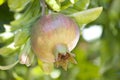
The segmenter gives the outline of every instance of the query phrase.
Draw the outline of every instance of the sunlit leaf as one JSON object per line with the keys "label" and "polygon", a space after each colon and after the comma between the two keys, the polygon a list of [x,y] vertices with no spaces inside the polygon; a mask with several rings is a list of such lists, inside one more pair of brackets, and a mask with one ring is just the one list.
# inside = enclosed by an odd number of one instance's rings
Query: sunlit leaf
{"label": "sunlit leaf", "polygon": [[71,6],[72,4],[69,0],[65,0],[65,1],[61,3],[61,10],[64,10]]}
{"label": "sunlit leaf", "polygon": [[13,34],[8,32],[3,32],[5,33],[1,33],[0,36],[0,43],[5,43],[9,42],[13,40]]}
{"label": "sunlit leaf", "polygon": [[5,66],[0,66],[0,70],[7,70],[13,68],[19,61],[18,60],[12,64]]}
{"label": "sunlit leaf", "polygon": [[20,52],[19,59],[21,64],[25,64],[26,66],[30,66],[32,63],[34,59],[34,55],[31,48],[30,44],[30,40],[29,38],[26,42],[26,43],[22,48]]}
{"label": "sunlit leaf", "polygon": [[97,18],[98,18],[102,11],[102,7],[96,7],[98,8],[94,8],[83,11],[74,13],[69,15],[70,17],[74,18],[77,23],[80,24],[86,24],[93,21]]}
{"label": "sunlit leaf", "polygon": [[84,10],[89,6],[90,0],[78,0],[73,6],[74,9],[79,10]]}
{"label": "sunlit leaf", "polygon": [[55,0],[45,0],[48,5],[55,11],[60,11],[61,6],[60,5],[59,1]]}
{"label": "sunlit leaf", "polygon": [[67,15],[78,12],[79,11],[70,7],[66,9],[61,11],[60,12]]}
{"label": "sunlit leaf", "polygon": [[13,71],[13,75],[16,80],[25,80],[23,78],[19,76],[14,72]]}
{"label": "sunlit leaf", "polygon": [[5,56],[7,56],[13,53],[20,48],[18,47],[14,47],[14,43],[12,43],[8,45],[1,48],[0,49],[0,55]]}
{"label": "sunlit leaf", "polygon": [[10,9],[11,10],[17,12],[22,11],[25,7],[31,0],[8,0],[8,5]]}
{"label": "sunlit leaf", "polygon": [[14,41],[15,45],[16,46],[20,46],[26,42],[30,34],[29,33],[29,29],[21,29],[23,30],[18,30],[16,34],[15,35]]}
{"label": "sunlit leaf", "polygon": [[0,0],[0,5],[2,5],[5,1],[6,0]]}
{"label": "sunlit leaf", "polygon": [[11,31],[14,31],[20,28],[26,27],[30,27],[34,22],[40,15],[40,11],[39,7],[40,9],[39,1],[35,0],[27,9],[21,16],[19,19],[15,20],[10,23],[12,27],[11,26]]}

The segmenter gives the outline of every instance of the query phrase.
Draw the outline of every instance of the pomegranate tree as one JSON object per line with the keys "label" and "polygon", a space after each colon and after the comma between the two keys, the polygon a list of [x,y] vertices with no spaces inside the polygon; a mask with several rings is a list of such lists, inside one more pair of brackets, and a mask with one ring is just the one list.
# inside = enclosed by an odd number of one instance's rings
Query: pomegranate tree
{"label": "pomegranate tree", "polygon": [[31,42],[32,48],[34,52],[42,62],[49,63],[54,63],[58,68],[58,66],[62,66],[66,71],[67,67],[68,62],[76,63],[75,59],[74,58],[74,54],[71,53],[71,52],[75,47],[79,39],[80,34],[78,26],[73,20],[66,16],[62,14],[58,13],[54,14],[49,14],[44,16],[40,18],[32,28],[31,37]]}

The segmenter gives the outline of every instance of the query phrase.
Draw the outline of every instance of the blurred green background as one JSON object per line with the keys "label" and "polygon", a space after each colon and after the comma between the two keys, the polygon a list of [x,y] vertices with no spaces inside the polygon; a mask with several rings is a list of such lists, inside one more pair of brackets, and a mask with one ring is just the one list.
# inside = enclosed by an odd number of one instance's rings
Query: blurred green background
{"label": "blurred green background", "polygon": [[[103,10],[100,16],[94,21],[89,23],[83,24],[79,24],[81,32],[81,34],[79,42],[76,47],[72,52],[75,53],[78,64],[74,65],[75,64],[69,64],[67,72],[62,69],[60,68],[55,68],[49,75],[42,71],[41,67],[40,67],[37,62],[36,55],[33,60],[34,61],[29,61],[28,65],[31,64],[31,66],[27,67],[28,66],[22,64],[18,64],[12,68],[8,70],[0,70],[0,80],[120,80],[120,0],[46,0],[46,4],[48,5],[46,9],[46,13],[52,12],[53,11],[62,13],[67,15],[86,10],[92,8],[102,6]],[[2,66],[6,65],[11,64],[16,61],[17,61],[22,51],[21,47],[25,47],[22,45],[26,44],[27,39],[30,37],[30,27],[41,14],[41,3],[39,3],[39,0],[0,0],[0,65]],[[13,42],[15,42],[17,47],[13,48],[9,47],[13,46]],[[34,55],[35,54],[30,54],[30,60],[32,55],[33,57]],[[26,47],[30,49],[30,46]]]}

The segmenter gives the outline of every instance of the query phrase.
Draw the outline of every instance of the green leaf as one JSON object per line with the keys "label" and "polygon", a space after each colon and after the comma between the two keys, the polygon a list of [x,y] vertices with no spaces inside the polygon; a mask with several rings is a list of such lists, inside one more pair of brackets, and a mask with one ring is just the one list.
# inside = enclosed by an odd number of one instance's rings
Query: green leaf
{"label": "green leaf", "polygon": [[72,4],[69,0],[65,0],[65,1],[61,3],[61,10],[62,10],[66,9],[72,5]]}
{"label": "green leaf", "polygon": [[12,41],[13,39],[13,34],[9,32],[3,32],[5,33],[1,33],[0,36],[0,43],[7,43]]}
{"label": "green leaf", "polygon": [[16,65],[19,61],[18,59],[17,61],[9,65],[5,66],[0,66],[0,70],[6,70],[10,69]]}
{"label": "green leaf", "polygon": [[20,62],[21,64],[25,64],[26,66],[30,66],[32,63],[34,59],[34,55],[31,48],[30,43],[30,39],[28,39],[25,45],[23,46],[25,47],[22,47],[19,57]]}
{"label": "green leaf", "polygon": [[40,8],[39,10],[40,6],[39,1],[38,0],[34,0],[34,2],[30,5],[28,7],[24,13],[23,13],[19,19],[15,20],[10,23],[12,27],[11,26],[11,31],[14,31],[19,29],[20,28],[26,27],[30,27],[36,19],[37,18],[40,16]]}
{"label": "green leaf", "polygon": [[67,15],[78,12],[78,10],[74,9],[70,7],[66,9],[59,12]]}
{"label": "green leaf", "polygon": [[23,29],[18,30],[16,34],[15,35],[14,41],[15,45],[14,43],[15,46],[20,46],[26,42],[30,34],[29,33],[29,29],[27,28],[26,30],[25,28]]}
{"label": "green leaf", "polygon": [[6,0],[0,0],[0,5],[2,5],[5,1]]}
{"label": "green leaf", "polygon": [[78,1],[80,0],[70,0],[71,3],[74,4]]}
{"label": "green leaf", "polygon": [[78,12],[68,15],[69,16],[75,19],[76,22],[80,25],[89,23],[93,21],[98,18],[101,13],[103,8],[102,7],[99,7],[90,9],[84,11]]}
{"label": "green leaf", "polygon": [[8,0],[8,5],[11,11],[19,12],[23,10],[25,7],[31,0]]}
{"label": "green leaf", "polygon": [[14,43],[12,43],[8,45],[1,48],[0,49],[0,55],[5,56],[7,56],[15,52],[20,48],[18,47],[14,47]]}
{"label": "green leaf", "polygon": [[89,6],[90,0],[78,0],[73,6],[74,9],[79,10],[79,11],[84,10]]}
{"label": "green leaf", "polygon": [[46,2],[53,10],[58,12],[58,10],[59,12],[61,7],[59,1],[55,0],[45,0]]}

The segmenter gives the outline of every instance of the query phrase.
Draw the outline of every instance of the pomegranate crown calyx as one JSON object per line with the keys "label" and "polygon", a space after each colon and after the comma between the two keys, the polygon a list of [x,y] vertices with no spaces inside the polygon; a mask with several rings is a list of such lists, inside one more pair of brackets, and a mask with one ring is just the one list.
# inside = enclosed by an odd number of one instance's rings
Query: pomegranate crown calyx
{"label": "pomegranate crown calyx", "polygon": [[58,68],[60,66],[65,70],[67,70],[68,63],[70,62],[76,64],[77,63],[75,59],[74,58],[75,55],[69,52],[69,51],[66,45],[60,45],[62,44],[56,46],[55,55],[55,64]]}

